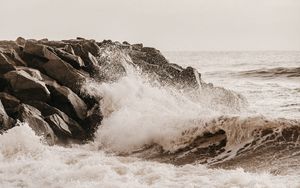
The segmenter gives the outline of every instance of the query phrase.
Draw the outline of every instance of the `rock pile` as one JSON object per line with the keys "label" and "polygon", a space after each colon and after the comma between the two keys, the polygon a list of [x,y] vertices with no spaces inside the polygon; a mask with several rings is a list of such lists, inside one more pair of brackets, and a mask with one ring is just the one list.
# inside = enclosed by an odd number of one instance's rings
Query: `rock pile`
{"label": "rock pile", "polygon": [[58,41],[48,41],[47,39],[37,40],[28,40],[20,37],[15,41],[0,41],[0,133],[5,131],[17,125],[17,121],[26,122],[38,134],[44,136],[49,144],[65,142],[70,140],[82,142],[93,138],[93,134],[97,128],[101,123],[103,117],[100,110],[100,103],[99,99],[82,92],[82,87],[85,82],[91,78],[103,82],[113,82],[126,74],[126,64],[129,64],[156,79],[163,84],[171,85],[181,88],[186,87],[194,89],[203,88],[211,88],[212,86],[204,83],[201,79],[201,75],[192,67],[183,68],[175,64],[169,63],[163,55],[157,49],[153,48],[145,47],[141,44],[130,44],[126,42],[121,43],[108,40],[98,42],[81,38]]}

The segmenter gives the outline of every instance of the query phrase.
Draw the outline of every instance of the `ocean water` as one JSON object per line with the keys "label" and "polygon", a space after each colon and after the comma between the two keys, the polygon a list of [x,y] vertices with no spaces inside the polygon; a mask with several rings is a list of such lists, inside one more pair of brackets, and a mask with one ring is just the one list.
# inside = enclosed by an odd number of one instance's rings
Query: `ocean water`
{"label": "ocean water", "polygon": [[[179,165],[161,162],[158,157],[148,158],[156,151],[152,150],[145,150],[148,146],[157,145],[165,152],[173,153],[189,144],[189,141],[202,133],[204,128],[213,130],[222,125],[209,124],[216,117],[224,116],[228,117],[221,129],[226,131],[229,149],[239,148],[240,144],[253,139],[250,134],[254,127],[265,126],[275,126],[279,123],[264,124],[265,120],[284,119],[288,124],[300,119],[300,52],[163,52],[169,61],[184,66],[194,66],[202,75],[202,79],[206,82],[210,82],[217,86],[223,87],[241,95],[248,103],[237,111],[231,106],[227,106],[216,97],[219,93],[188,95],[170,88],[160,87],[150,82],[137,71],[129,68],[127,76],[114,83],[98,83],[92,80],[86,84],[85,90],[103,98],[101,105],[104,120],[97,133],[94,141],[84,145],[72,145],[67,147],[57,146],[49,146],[43,143],[43,139],[35,135],[33,131],[24,123],[10,130],[6,134],[0,135],[0,187],[6,188],[13,187],[162,187],[294,187],[300,187],[300,159],[299,140],[293,140],[293,146],[289,145],[288,150],[279,150],[284,152],[279,161],[275,159],[276,147],[272,149],[270,155],[256,154],[264,157],[261,163],[257,163],[252,156],[246,154],[241,162],[237,162],[232,165],[213,167],[196,161]],[[235,153],[231,152],[230,157],[235,158]],[[230,117],[239,118],[232,121]]]}

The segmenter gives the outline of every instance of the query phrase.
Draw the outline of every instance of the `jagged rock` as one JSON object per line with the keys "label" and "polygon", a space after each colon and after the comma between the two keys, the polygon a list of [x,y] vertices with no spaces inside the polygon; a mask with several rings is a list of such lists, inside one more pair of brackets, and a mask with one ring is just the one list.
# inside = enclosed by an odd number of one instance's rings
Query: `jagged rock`
{"label": "jagged rock", "polygon": [[141,51],[143,47],[143,44],[139,43],[140,44],[133,44],[131,45],[133,50],[136,50]]}
{"label": "jagged rock", "polygon": [[7,56],[13,61],[14,65],[23,66],[27,66],[27,63],[21,59],[22,58],[18,55],[21,53],[20,49],[15,46],[17,44],[14,44],[14,48],[10,47],[5,47],[0,48],[0,52],[6,55]]}
{"label": "jagged rock", "polygon": [[75,55],[75,53],[71,45],[66,45],[64,48],[64,50],[70,54]]}
{"label": "jagged rock", "polygon": [[57,137],[55,136],[53,131],[50,127],[46,121],[45,122],[41,116],[41,112],[37,109],[29,105],[23,104],[21,104],[18,118],[20,121],[28,123],[29,126],[34,130],[37,135],[42,136],[44,137],[48,144],[52,145],[57,141]]}
{"label": "jagged rock", "polygon": [[25,45],[26,41],[24,38],[20,37],[19,36],[16,40],[16,44],[22,47],[26,46]]}
{"label": "jagged rock", "polygon": [[88,133],[93,134],[97,129],[97,128],[100,124],[103,118],[99,104],[95,104],[93,108],[90,109],[87,113],[87,118],[85,120],[86,125],[89,125],[86,128],[87,132],[90,132]]}
{"label": "jagged rock", "polygon": [[36,100],[47,101],[50,97],[50,93],[45,84],[45,83],[40,80],[39,81],[39,77],[34,77],[23,70],[15,70],[17,71],[12,71],[5,74],[4,77],[9,82],[12,89],[17,97],[23,100]]}
{"label": "jagged rock", "polygon": [[71,117],[75,119],[79,118],[79,119],[83,120],[86,118],[87,108],[86,104],[84,102],[78,95],[68,88],[64,86],[61,86],[54,81],[48,80],[44,81],[51,92],[51,103],[59,109],[61,110]]}
{"label": "jagged rock", "polygon": [[15,68],[16,64],[8,57],[2,53],[0,51],[0,75],[6,73],[10,71],[15,70]]}
{"label": "jagged rock", "polygon": [[45,62],[43,62],[37,63],[38,68],[42,70],[44,72],[49,76],[55,79],[60,83],[72,89],[74,92],[79,93],[80,91],[80,86],[85,80],[85,75],[78,70],[74,68],[69,64],[64,61],[54,53],[55,50],[48,47],[47,46],[30,41],[27,41],[25,45],[24,52],[41,58],[45,60]]}
{"label": "jagged rock", "polygon": [[81,58],[81,57],[75,55],[67,52],[63,50],[59,49],[56,49],[55,51],[60,58],[66,62],[67,62],[73,66],[73,67],[78,69],[85,66],[85,65],[82,59]]}
{"label": "jagged rock", "polygon": [[[28,104],[35,107],[36,108],[40,111],[44,117],[49,117],[53,115],[57,115],[63,120],[66,125],[67,123],[68,130],[70,130],[71,134],[69,134],[70,137],[75,138],[82,138],[80,139],[87,137],[87,135],[85,131],[83,129],[78,123],[63,112],[56,108],[45,103],[38,101],[29,101]],[[45,119],[53,129],[56,135],[60,135],[62,134],[58,131],[60,130],[54,130],[57,128],[53,128],[55,121],[52,122],[51,118]],[[48,122],[51,121],[52,123]]]}
{"label": "jagged rock", "polygon": [[13,127],[14,122],[13,119],[8,116],[3,105],[2,104],[1,99],[0,101],[0,131],[2,130],[6,130],[12,127]]}
{"label": "jagged rock", "polygon": [[56,135],[63,136],[67,135],[68,136],[72,136],[72,132],[70,130],[68,126],[60,116],[56,114],[55,114],[45,117],[45,120],[50,126],[54,131]]}
{"label": "jagged rock", "polygon": [[18,111],[18,107],[20,103],[20,100],[13,96],[9,94],[4,92],[0,92],[0,100],[1,100],[4,107],[7,113],[11,116],[12,116]]}
{"label": "jagged rock", "polygon": [[148,47],[144,47],[140,50],[143,52],[145,52],[145,56],[143,57],[144,56],[140,57],[145,61],[151,64],[155,64],[160,65],[167,64],[168,62],[166,58],[160,53],[160,51],[154,48]]}

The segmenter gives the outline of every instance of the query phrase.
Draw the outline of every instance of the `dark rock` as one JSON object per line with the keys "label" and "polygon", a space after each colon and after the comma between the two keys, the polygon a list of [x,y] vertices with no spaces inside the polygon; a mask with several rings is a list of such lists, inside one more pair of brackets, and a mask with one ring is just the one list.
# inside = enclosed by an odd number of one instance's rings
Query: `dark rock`
{"label": "dark rock", "polygon": [[46,80],[45,82],[47,86],[51,92],[51,103],[59,109],[75,119],[79,118],[80,119],[82,120],[86,118],[87,108],[87,107],[83,100],[79,97],[71,90],[65,86],[61,86],[54,81],[52,81]]}
{"label": "dark rock", "polygon": [[67,136],[71,136],[72,134],[68,126],[65,122],[59,115],[55,114],[45,117],[45,121],[48,123],[55,133],[57,135],[62,137]]}
{"label": "dark rock", "polygon": [[96,131],[99,125],[100,125],[103,118],[99,104],[95,104],[93,108],[89,110],[87,114],[87,118],[85,119],[85,123],[87,126],[85,127],[87,132],[91,135]]}
{"label": "dark rock", "polygon": [[22,47],[26,46],[25,45],[26,41],[24,38],[20,37],[19,36],[16,40],[16,44]]}
{"label": "dark rock", "polygon": [[0,75],[3,74],[4,74],[10,71],[15,70],[15,68],[16,64],[8,57],[2,53],[0,51]]}
{"label": "dark rock", "polygon": [[14,121],[13,119],[8,116],[3,105],[2,104],[1,99],[0,101],[0,131],[2,130],[6,130],[12,127],[13,127]]}
{"label": "dark rock", "polygon": [[64,50],[70,54],[75,55],[75,53],[71,45],[66,45],[64,48]]}
{"label": "dark rock", "polygon": [[40,79],[41,77],[38,71],[34,72],[38,75],[34,76],[29,74],[23,70],[15,70],[17,71],[12,71],[5,74],[4,77],[10,84],[10,85],[16,96],[22,100],[36,100],[47,101],[50,97],[50,93],[46,86],[45,85]]}
{"label": "dark rock", "polygon": [[60,49],[56,49],[55,51],[60,58],[66,62],[72,65],[73,67],[78,69],[85,66],[85,65],[82,59],[81,58],[81,57],[71,54],[65,51]]}
{"label": "dark rock", "polygon": [[[46,119],[45,120],[47,121],[54,131],[57,136],[62,135],[62,133],[60,133],[59,129],[54,127],[55,120],[54,122],[53,119],[53,118],[58,119],[54,117],[52,116],[54,115],[58,115],[60,118],[64,123],[62,124],[67,124],[68,130],[70,130],[71,134],[68,134],[68,136],[73,138],[82,139],[87,137],[86,133],[78,123],[63,112],[56,108],[45,103],[38,101],[29,101],[28,104],[38,109]],[[53,117],[51,118],[46,118],[48,117]]]}
{"label": "dark rock", "polygon": [[187,68],[183,70],[180,74],[180,78],[179,76],[181,82],[183,83],[181,84],[192,86],[200,86],[201,82],[200,83],[201,79],[200,75],[197,71],[197,70],[191,67],[187,67]]}
{"label": "dark rock", "polygon": [[126,45],[130,45],[131,44],[126,41],[122,41],[124,42],[122,44]]}
{"label": "dark rock", "polygon": [[154,48],[146,47],[144,47],[140,50],[143,52],[145,52],[145,57],[142,57],[143,60],[151,64],[155,64],[160,65],[167,64],[168,62],[166,58],[160,53],[160,51]]}
{"label": "dark rock", "polygon": [[37,109],[29,105],[23,104],[21,104],[18,118],[20,121],[28,123],[28,127],[29,126],[34,130],[37,135],[42,136],[44,137],[48,144],[53,145],[57,140],[56,136],[55,136],[53,131],[50,127],[46,121],[45,122],[41,116],[41,112]]}
{"label": "dark rock", "polygon": [[0,100],[1,100],[4,107],[6,111],[9,115],[13,117],[15,114],[16,112],[17,114],[19,103],[20,105],[20,100],[13,96],[9,94],[4,92],[0,92]]}
{"label": "dark rock", "polygon": [[143,47],[143,44],[141,43],[137,44],[133,44],[131,45],[133,50],[136,50],[141,51]]}
{"label": "dark rock", "polygon": [[38,68],[40,69],[44,72],[49,76],[55,79],[60,83],[70,88],[74,91],[78,93],[80,92],[80,87],[81,83],[85,81],[85,75],[84,75],[79,71],[74,68],[69,64],[64,61],[60,58],[53,52],[54,50],[50,48],[32,41],[26,41],[24,52],[43,59],[45,60],[44,62],[40,62]]}

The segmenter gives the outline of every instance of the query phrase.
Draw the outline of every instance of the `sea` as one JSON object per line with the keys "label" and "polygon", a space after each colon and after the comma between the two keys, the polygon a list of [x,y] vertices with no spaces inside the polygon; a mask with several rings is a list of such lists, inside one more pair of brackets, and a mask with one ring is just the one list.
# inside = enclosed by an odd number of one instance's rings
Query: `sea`
{"label": "sea", "polygon": [[[224,88],[243,99],[243,104],[236,108],[230,103],[224,103],[225,99],[221,93],[189,94],[152,83],[138,71],[131,68],[126,76],[113,83],[102,83],[94,81],[86,83],[85,90],[102,97],[101,110],[104,117],[102,124],[95,134],[95,140],[82,145],[72,144],[65,146],[48,146],[42,138],[36,135],[26,123],[22,123],[0,136],[0,188],[20,187],[47,188],[115,188],[119,187],[138,188],[146,187],[199,188],[240,188],[244,187],[259,188],[300,188],[300,136],[295,139],[277,141],[273,138],[265,139],[270,142],[254,142],[253,129],[262,126],[268,126],[280,133],[281,128],[285,126],[300,126],[300,51],[263,51],[185,52],[179,52],[161,52],[169,61],[184,67],[193,66],[201,75],[201,79],[207,83],[212,83],[214,87]],[[214,160],[208,156],[205,161],[196,159],[203,159],[203,155],[193,155],[193,160],[185,160],[177,163],[165,159],[167,154],[177,158],[182,157],[182,152],[177,157],[175,153],[189,144],[189,149],[183,154],[187,155],[195,149],[197,145],[190,145],[189,141],[203,134],[204,127],[208,130],[223,130],[227,136],[227,143],[226,148],[228,155],[221,157],[217,154],[213,156]],[[244,143],[252,143],[251,147],[241,154],[237,151],[245,146]],[[157,152],[157,146],[161,151],[160,155],[152,155]],[[291,136],[299,136],[300,132],[295,131]],[[217,123],[221,117],[222,123]]]}

